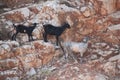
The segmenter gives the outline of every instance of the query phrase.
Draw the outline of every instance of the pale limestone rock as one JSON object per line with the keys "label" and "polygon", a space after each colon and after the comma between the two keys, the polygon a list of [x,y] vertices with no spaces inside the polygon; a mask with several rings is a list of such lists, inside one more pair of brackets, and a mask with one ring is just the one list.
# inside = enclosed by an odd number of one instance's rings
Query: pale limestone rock
{"label": "pale limestone rock", "polygon": [[[120,70],[120,57],[117,63],[117,66],[119,70]],[[120,72],[120,71],[119,71]]]}
{"label": "pale limestone rock", "polygon": [[107,80],[109,78],[107,76],[100,74],[99,74],[95,76],[95,80]]}
{"label": "pale limestone rock", "polygon": [[108,27],[108,29],[112,31],[116,30],[120,30],[120,24],[116,24],[118,25],[113,25]]}
{"label": "pale limestone rock", "polygon": [[25,15],[23,16],[25,17],[29,17],[30,16],[30,12],[28,8],[24,8],[20,9],[21,14]]}
{"label": "pale limestone rock", "polygon": [[86,7],[82,7],[81,10],[84,16],[86,17],[90,17],[91,13],[90,8]]}
{"label": "pale limestone rock", "polygon": [[26,74],[29,76],[35,75],[36,73],[35,69],[33,68],[31,68]]}
{"label": "pale limestone rock", "polygon": [[4,80],[19,80],[19,77],[8,77]]}
{"label": "pale limestone rock", "polygon": [[109,61],[113,61],[120,60],[120,54],[115,56],[114,56],[110,58],[109,57]]}
{"label": "pale limestone rock", "polygon": [[1,45],[0,45],[3,49],[9,52],[11,49],[9,45],[7,44],[3,44]]}
{"label": "pale limestone rock", "polygon": [[120,11],[118,11],[114,13],[107,16],[112,17],[118,19],[120,18]]}

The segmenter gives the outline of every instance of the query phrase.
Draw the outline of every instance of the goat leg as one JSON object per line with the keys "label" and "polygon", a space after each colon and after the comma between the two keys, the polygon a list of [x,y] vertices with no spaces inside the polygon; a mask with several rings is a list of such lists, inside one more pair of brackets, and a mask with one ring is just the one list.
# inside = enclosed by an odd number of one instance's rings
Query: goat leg
{"label": "goat leg", "polygon": [[12,40],[14,40],[14,38],[15,34],[12,35]]}
{"label": "goat leg", "polygon": [[43,37],[45,42],[48,42],[47,38],[47,34],[45,33],[43,33]]}
{"label": "goat leg", "polygon": [[29,41],[31,41],[31,38],[29,34],[28,37]]}
{"label": "goat leg", "polygon": [[33,36],[31,36],[32,41],[34,41]]}
{"label": "goat leg", "polygon": [[32,41],[34,41],[32,34],[31,36],[30,36]]}
{"label": "goat leg", "polygon": [[57,35],[56,37],[56,45],[58,46],[59,41],[59,37]]}
{"label": "goat leg", "polygon": [[14,34],[13,33],[12,40],[15,40],[16,42],[16,37],[18,33],[18,32]]}
{"label": "goat leg", "polygon": [[33,39],[32,34],[27,34],[28,36],[29,42],[32,41],[33,41]]}

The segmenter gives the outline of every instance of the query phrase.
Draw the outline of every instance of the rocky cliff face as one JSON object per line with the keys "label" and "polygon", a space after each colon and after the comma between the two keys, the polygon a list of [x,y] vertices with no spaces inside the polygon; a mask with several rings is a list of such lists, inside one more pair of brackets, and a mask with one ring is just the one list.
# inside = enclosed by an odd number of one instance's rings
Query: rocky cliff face
{"label": "rocky cliff face", "polygon": [[53,45],[49,43],[45,43],[42,41],[36,41],[29,43],[25,44],[21,46],[20,45],[19,43],[14,41],[12,41],[2,42],[4,41],[0,42],[0,52],[1,50],[0,57],[0,78],[3,80],[7,78],[8,77],[16,77],[17,75],[22,76],[23,76],[23,73],[27,73],[30,69],[33,69],[34,72],[34,68],[42,66],[47,63],[52,59],[55,52],[54,47]]}
{"label": "rocky cliff face", "polygon": [[[0,22],[1,24],[0,29],[0,40],[1,38],[0,47],[0,79],[5,80],[9,79],[12,80],[18,80],[20,79],[25,80],[30,79],[43,80],[47,79],[48,80],[83,80],[119,80],[120,70],[120,40],[119,36],[120,28],[120,13],[119,8],[120,10],[119,4],[120,0],[73,0],[75,1],[69,0],[50,0],[52,1],[47,1],[43,3],[35,4],[25,7],[13,10],[0,14]],[[56,50],[54,46],[55,40],[53,36],[48,36],[51,43],[46,43],[39,39],[43,39],[42,37],[42,33],[43,29],[42,24],[50,23],[51,24],[58,26],[62,25],[64,22],[68,22],[70,24],[71,28],[71,29],[66,30],[61,36],[62,41],[67,42],[67,41],[80,42],[85,36],[89,36],[90,38],[88,49],[84,54],[84,64],[76,63],[75,63],[71,60],[67,61],[61,58],[58,58],[62,53],[61,49]],[[35,22],[39,23],[38,27],[33,31],[34,39],[36,39],[36,41],[31,42],[27,42],[28,38],[26,34],[19,34],[17,37],[17,41],[10,41],[10,38],[14,31],[13,30],[12,23],[19,24],[30,25]],[[44,67],[41,69],[39,69],[40,67],[45,65],[49,63],[56,55],[58,60],[53,61],[52,66],[53,67]],[[75,54],[77,57],[79,61],[79,55]],[[9,37],[6,37],[8,33]]]}

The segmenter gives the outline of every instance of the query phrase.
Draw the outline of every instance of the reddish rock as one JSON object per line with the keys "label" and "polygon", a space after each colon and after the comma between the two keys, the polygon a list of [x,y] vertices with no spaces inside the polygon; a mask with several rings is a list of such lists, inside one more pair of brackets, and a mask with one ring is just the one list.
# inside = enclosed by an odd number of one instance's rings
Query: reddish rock
{"label": "reddish rock", "polygon": [[85,80],[107,80],[108,77],[99,73],[98,71],[97,73],[94,71],[95,67],[94,69],[90,69],[90,66],[85,64],[83,65],[76,64],[70,65],[72,64],[67,64],[63,66],[65,67],[55,72],[46,79],[49,80],[58,80],[58,79],[62,80],[60,79],[65,80],[80,80],[78,79]]}
{"label": "reddish rock", "polygon": [[98,15],[100,15],[100,11],[102,11],[100,9],[102,5],[102,2],[97,0],[90,0],[90,2],[95,6],[93,6],[95,10],[95,13]]}
{"label": "reddish rock", "polygon": [[117,8],[118,12],[120,9],[120,0],[116,0],[116,1],[117,6],[116,4]]}
{"label": "reddish rock", "polygon": [[0,70],[3,71],[11,69],[15,67],[18,67],[19,63],[18,65],[18,60],[16,59],[4,59],[6,60],[2,60],[1,59],[0,64],[3,64],[0,66]]}
{"label": "reddish rock", "polygon": [[23,14],[21,12],[17,11],[13,13],[9,13],[5,15],[5,18],[8,20],[10,20],[14,22],[21,22],[25,20],[25,18]]}
{"label": "reddish rock", "polygon": [[104,13],[107,13],[106,12],[105,10],[107,10],[108,15],[109,14],[110,14],[116,11],[116,1],[118,0],[97,0],[102,2],[102,7],[100,7],[104,9],[101,9],[101,12],[102,14],[103,12],[102,11],[105,11]]}
{"label": "reddish rock", "polygon": [[35,7],[30,7],[29,10],[34,13],[37,14],[39,13],[39,10]]}
{"label": "reddish rock", "polygon": [[[14,6],[20,7],[18,6],[24,6],[25,4],[33,2],[35,0],[10,0],[12,1],[7,0],[3,0],[3,2],[6,6],[11,7],[16,7]],[[21,4],[22,4],[23,5],[21,5]]]}
{"label": "reddish rock", "polygon": [[88,23],[86,24],[95,24],[97,22],[98,18],[99,17],[94,16],[90,18],[85,21],[86,22]]}
{"label": "reddish rock", "polygon": [[[116,18],[111,16],[109,18],[108,16],[108,21],[110,24],[114,24],[115,25],[120,24],[120,18]],[[117,15],[116,14],[116,16],[117,16]]]}
{"label": "reddish rock", "polygon": [[[29,43],[26,45],[19,46],[14,48],[10,51],[7,51],[1,54],[0,55],[0,59],[3,59],[1,60],[0,60],[0,64],[3,64],[1,65],[0,66],[0,72],[1,70],[3,74],[4,72],[6,73],[2,75],[2,79],[4,75],[6,78],[11,75],[12,75],[11,73],[9,76],[9,72],[12,73],[9,71],[7,70],[12,70],[13,68],[17,68],[19,72],[20,71],[22,70],[24,73],[25,69],[26,71],[30,68],[32,67],[37,68],[43,65],[48,63],[53,57],[55,52],[54,47],[52,44],[43,42],[44,41],[36,41]],[[12,41],[10,44],[10,42],[6,42],[6,44],[9,43],[9,45],[13,45]],[[1,74],[0,76],[1,78]]]}
{"label": "reddish rock", "polygon": [[100,12],[101,15],[103,16],[107,16],[108,12],[107,11],[104,7],[101,7]]}
{"label": "reddish rock", "polygon": [[103,69],[107,75],[109,75],[113,76],[114,75],[115,77],[116,71],[116,63],[114,62],[115,63],[111,62],[106,62],[108,63],[101,65],[103,66],[102,70]]}
{"label": "reddish rock", "polygon": [[114,33],[108,32],[106,33],[97,33],[94,35],[99,36],[100,36],[101,40],[102,40],[108,43],[118,44],[119,42],[117,38],[115,38],[117,37],[112,34]]}

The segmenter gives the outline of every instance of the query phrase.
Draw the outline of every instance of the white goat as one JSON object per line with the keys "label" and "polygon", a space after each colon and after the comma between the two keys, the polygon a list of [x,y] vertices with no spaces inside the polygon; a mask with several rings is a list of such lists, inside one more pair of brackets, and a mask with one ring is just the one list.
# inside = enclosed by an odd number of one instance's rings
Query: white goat
{"label": "white goat", "polygon": [[[64,43],[65,50],[70,51],[66,53],[66,57],[68,57],[69,54],[71,55],[70,50],[71,52],[74,52],[74,53],[80,53],[80,56],[81,56],[81,60],[88,47],[88,40],[89,40],[89,37],[85,37],[82,42],[66,42]],[[73,54],[72,54],[73,55]],[[74,56],[73,56],[74,57]],[[75,59],[75,58],[74,59]],[[82,61],[82,60],[81,61]]]}

